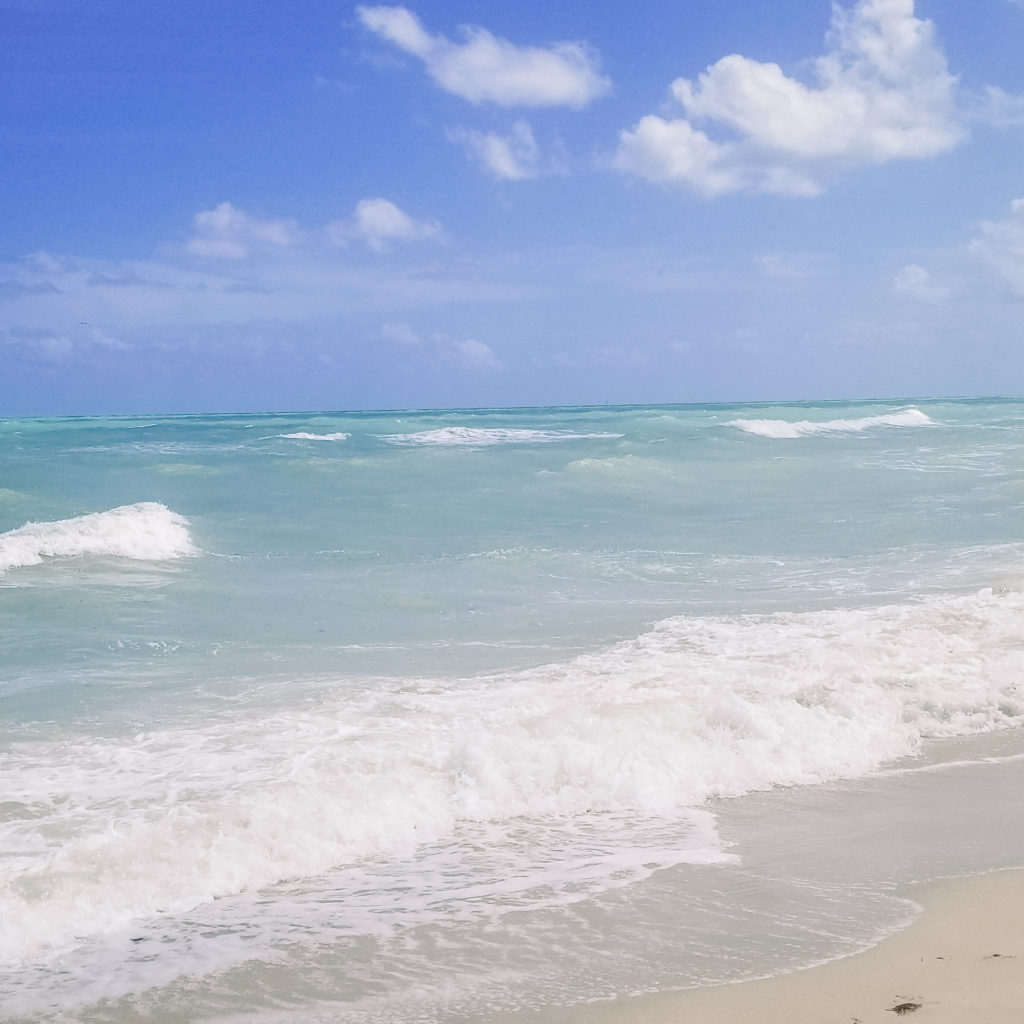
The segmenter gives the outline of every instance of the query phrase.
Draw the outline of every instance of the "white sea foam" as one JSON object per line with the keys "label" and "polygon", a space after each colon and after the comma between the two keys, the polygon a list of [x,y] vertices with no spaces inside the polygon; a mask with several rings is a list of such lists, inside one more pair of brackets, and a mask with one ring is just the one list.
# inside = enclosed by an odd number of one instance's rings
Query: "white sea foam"
{"label": "white sea foam", "polygon": [[569,472],[592,479],[601,484],[618,484],[630,486],[657,478],[672,480],[677,477],[673,467],[670,463],[631,454],[623,456],[599,459],[595,458],[584,458],[570,462],[566,468]]}
{"label": "white sea foam", "polygon": [[14,567],[37,565],[47,558],[71,558],[85,556],[110,556],[150,561],[172,559],[197,553],[185,518],[159,503],[143,502],[53,522],[32,522],[0,535],[0,573]]}
{"label": "white sea foam", "polygon": [[281,438],[322,441],[338,441],[348,439],[351,435],[345,432],[339,432],[327,434],[319,434],[304,432],[291,433],[279,435]]}
{"label": "white sea foam", "polygon": [[908,427],[933,425],[933,421],[924,413],[914,407],[896,413],[852,419],[839,419],[827,421],[812,421],[804,420],[794,422],[776,419],[738,419],[726,423],[748,433],[775,439],[790,439],[821,434],[854,433],[877,427]]}
{"label": "white sea foam", "polygon": [[[103,737],[27,743],[0,756],[0,792],[14,795],[3,808],[8,824],[0,876],[0,962],[16,963],[80,938],[282,880],[316,876],[370,857],[397,861],[447,849],[465,830],[488,825],[491,842],[524,859],[519,873],[530,879],[529,858],[539,856],[531,822],[585,822],[604,814],[619,822],[614,841],[629,849],[630,823],[679,822],[710,798],[735,796],[757,789],[864,775],[885,762],[917,751],[925,738],[983,732],[1024,724],[1024,594],[988,592],[880,607],[723,618],[670,618],[637,639],[568,662],[460,680],[389,681],[322,694],[316,702],[239,715],[237,707],[199,717],[192,727],[162,728],[120,742]],[[697,828],[695,842],[680,842],[674,861],[724,859],[722,844]],[[457,872],[463,886],[474,887],[471,862]],[[608,872],[606,885],[621,884],[623,876]],[[650,862],[672,862],[662,850]]]}
{"label": "white sea foam", "polygon": [[505,428],[448,427],[429,431],[383,435],[383,439],[396,444],[430,446],[462,446],[481,447],[505,444],[537,444],[589,439],[605,439],[622,437],[624,435],[612,433],[583,433],[565,430],[548,430]]}

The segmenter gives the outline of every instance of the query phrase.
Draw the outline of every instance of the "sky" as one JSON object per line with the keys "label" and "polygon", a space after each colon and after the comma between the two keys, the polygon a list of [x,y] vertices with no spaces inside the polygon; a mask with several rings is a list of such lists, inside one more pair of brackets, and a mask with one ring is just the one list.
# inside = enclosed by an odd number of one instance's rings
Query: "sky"
{"label": "sky", "polygon": [[313,0],[0,0],[0,416],[421,408],[889,398],[1024,394],[1024,0],[745,0],[524,1],[500,7],[471,0],[351,4]]}

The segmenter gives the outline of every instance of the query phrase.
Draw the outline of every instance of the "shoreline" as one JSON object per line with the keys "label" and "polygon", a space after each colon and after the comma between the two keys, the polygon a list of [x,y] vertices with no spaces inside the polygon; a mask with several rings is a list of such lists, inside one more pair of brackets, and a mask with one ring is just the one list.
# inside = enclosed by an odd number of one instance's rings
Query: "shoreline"
{"label": "shoreline", "polygon": [[747,1020],[765,1024],[893,1024],[897,1019],[919,1024],[1019,1024],[1024,1018],[1024,867],[922,883],[903,892],[923,909],[911,924],[864,951],[787,974],[717,986],[653,994],[514,1015],[507,1019],[548,1024],[721,1024]]}

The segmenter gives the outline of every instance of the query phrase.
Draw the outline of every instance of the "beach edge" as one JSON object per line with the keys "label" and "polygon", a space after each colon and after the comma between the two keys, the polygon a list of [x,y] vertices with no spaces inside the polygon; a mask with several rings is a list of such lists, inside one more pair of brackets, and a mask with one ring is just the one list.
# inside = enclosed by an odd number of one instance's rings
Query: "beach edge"
{"label": "beach edge", "polygon": [[894,1024],[897,1019],[919,1024],[963,1024],[968,1021],[996,1024],[1019,1024],[1024,1018],[1024,866],[983,874],[920,883],[900,892],[922,908],[911,924],[864,951],[787,974],[723,985],[652,994],[509,1016],[513,1020],[552,1024],[728,1024],[737,1021],[757,1021],[761,1024]]}

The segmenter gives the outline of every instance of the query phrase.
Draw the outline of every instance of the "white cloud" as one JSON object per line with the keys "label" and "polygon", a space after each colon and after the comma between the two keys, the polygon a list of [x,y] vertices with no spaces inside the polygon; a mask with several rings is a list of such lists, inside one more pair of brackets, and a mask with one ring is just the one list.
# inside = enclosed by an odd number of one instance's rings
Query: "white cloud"
{"label": "white cloud", "polygon": [[1024,96],[1008,94],[999,87],[987,86],[984,97],[980,104],[976,116],[981,120],[998,128],[1015,127],[1024,126]]}
{"label": "white cloud", "polygon": [[597,57],[587,45],[574,42],[558,42],[543,47],[519,46],[495,36],[480,26],[461,27],[463,42],[454,42],[443,35],[428,33],[415,14],[402,6],[362,6],[356,10],[363,26],[385,40],[422,60],[428,73],[441,88],[475,104],[488,102],[504,106],[565,106],[578,109],[610,90],[610,80],[599,74]]}
{"label": "white cloud", "polygon": [[523,180],[535,177],[542,173],[540,149],[527,122],[521,120],[516,122],[508,135],[470,130],[459,130],[449,133],[453,141],[462,143],[479,164],[496,178],[507,180]]}
{"label": "white cloud", "polygon": [[357,205],[353,216],[352,227],[357,235],[374,251],[383,251],[391,242],[424,240],[441,236],[440,226],[435,222],[417,221],[389,200],[380,197],[361,200]]}
{"label": "white cloud", "polygon": [[264,219],[256,217],[224,201],[212,210],[199,212],[194,219],[194,235],[184,246],[187,253],[201,258],[238,261],[255,257],[281,256],[289,251],[315,250],[323,246],[346,245],[354,240],[362,241],[375,251],[384,251],[392,242],[421,240],[441,236],[440,226],[434,221],[417,221],[389,200],[377,197],[360,200],[350,219],[331,223],[318,230],[304,231],[291,219]]}
{"label": "white cloud", "polygon": [[418,334],[406,323],[384,323],[381,328],[381,336],[387,340],[397,342],[403,345],[417,346],[421,344],[422,340]]}
{"label": "white cloud", "polygon": [[7,345],[33,354],[47,361],[58,362],[70,359],[93,359],[103,354],[128,351],[131,347],[120,339],[97,327],[82,322],[63,332],[47,328],[15,327],[0,330],[0,345]]}
{"label": "white cloud", "polygon": [[896,275],[893,282],[894,291],[900,295],[920,301],[930,303],[938,303],[944,300],[948,295],[948,289],[936,282],[930,272],[917,264],[911,264],[901,269]]}
{"label": "white cloud", "polygon": [[25,266],[33,271],[45,274],[57,274],[74,269],[74,262],[63,256],[58,256],[42,251],[38,251],[26,257]]}
{"label": "white cloud", "polygon": [[[385,199],[367,199],[357,205],[352,216],[334,224],[301,228],[293,220],[260,218],[225,202],[192,218],[192,235],[181,244],[163,246],[155,260],[112,261],[68,258],[40,252],[19,260],[0,261],[0,300],[5,328],[30,332],[18,341],[23,350],[50,353],[111,352],[135,341],[156,323],[167,333],[188,332],[202,324],[297,323],[316,322],[351,313],[354,307],[386,313],[385,320],[398,320],[405,308],[471,299],[505,301],[518,290],[486,277],[469,261],[444,268],[389,263],[383,274],[379,260],[359,251],[364,247],[379,251],[393,244],[442,235],[437,223],[417,221]],[[397,341],[401,332],[395,327],[390,336]],[[410,331],[403,340],[414,342]]]}
{"label": "white cloud", "polygon": [[[827,53],[813,62],[816,85],[810,86],[786,75],[777,64],[760,62],[735,54],[722,58],[693,81],[679,78],[672,85],[672,94],[687,116],[671,119],[648,114],[630,131],[622,132],[614,164],[621,170],[655,181],[684,183],[707,195],[746,191],[809,196],[821,192],[826,174],[842,168],[897,159],[933,157],[954,147],[964,135],[954,110],[953,95],[956,83],[935,40],[932,22],[914,17],[913,0],[859,0],[850,9],[834,7]],[[725,135],[721,142],[693,125],[694,121],[709,122]]]}
{"label": "white cloud", "polygon": [[453,346],[462,359],[472,367],[482,370],[496,370],[502,368],[502,364],[488,344],[472,339],[467,339],[460,342],[456,342]]}
{"label": "white cloud", "polygon": [[300,244],[303,240],[303,234],[294,221],[281,219],[260,219],[240,210],[228,202],[222,202],[216,208],[198,213],[194,219],[194,235],[185,246],[191,254],[206,258],[243,259],[260,250],[287,248]]}
{"label": "white cloud", "polygon": [[767,276],[780,279],[799,280],[807,278],[809,274],[807,270],[802,267],[794,257],[776,253],[768,253],[758,256],[757,261],[763,273]]}
{"label": "white cloud", "polygon": [[647,115],[641,119],[633,131],[622,133],[615,164],[619,169],[656,182],[685,182],[710,197],[744,190],[796,195],[815,195],[821,190],[812,178],[796,169],[769,163],[761,164],[741,146],[733,143],[718,143],[683,119],[667,120],[655,115]]}
{"label": "white cloud", "polygon": [[985,262],[1019,294],[1024,295],[1024,197],[1012,200],[1010,216],[1006,220],[982,223],[980,237],[970,243],[970,252]]}

